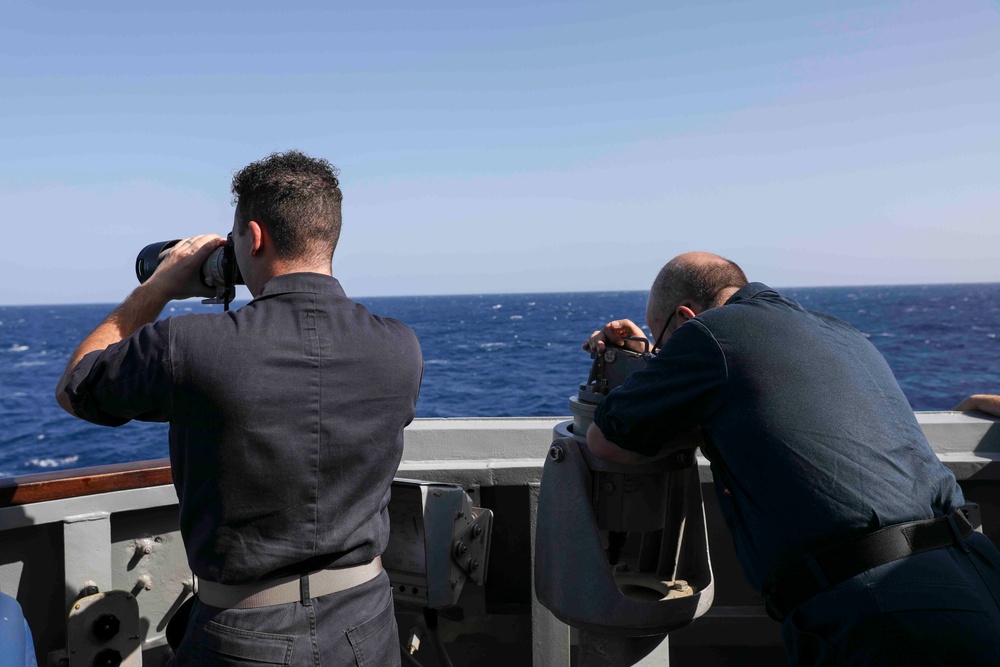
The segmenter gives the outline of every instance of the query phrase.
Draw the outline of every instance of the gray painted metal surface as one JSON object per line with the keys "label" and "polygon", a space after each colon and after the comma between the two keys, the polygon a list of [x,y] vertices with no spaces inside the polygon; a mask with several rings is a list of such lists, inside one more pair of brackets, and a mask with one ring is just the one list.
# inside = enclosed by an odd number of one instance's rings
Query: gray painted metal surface
{"label": "gray painted metal surface", "polygon": [[[0,509],[0,591],[17,597],[32,628],[41,662],[50,650],[65,646],[66,601],[88,580],[129,591],[142,582],[135,596],[139,604],[146,664],[157,664],[155,647],[162,645],[166,618],[190,593],[190,575],[177,529],[175,491],[169,484]],[[517,519],[534,525],[540,476],[555,425],[568,417],[417,420],[407,428],[399,476],[458,484],[474,494],[491,487],[525,490],[529,509]],[[702,667],[739,660],[783,664],[777,625],[765,616],[758,597],[745,583],[708,485],[704,487],[716,596],[714,607],[692,625],[669,636],[674,665],[698,664]],[[1000,422],[980,415],[946,413],[918,413],[917,418],[942,461],[956,473],[970,501],[980,503],[985,534],[1000,543]],[[578,635],[530,598],[524,612],[530,611],[533,662],[537,667],[571,666]],[[503,615],[486,611],[447,622],[451,639],[459,639],[466,633],[486,639],[516,635]],[[699,459],[699,478],[704,485],[712,481],[707,461]],[[477,657],[479,665],[506,664],[496,648],[497,661]],[[491,507],[498,517],[516,511],[503,505]],[[464,590],[460,606],[468,594],[483,595],[475,585]],[[638,664],[666,664],[665,658],[648,656],[658,662]]]}

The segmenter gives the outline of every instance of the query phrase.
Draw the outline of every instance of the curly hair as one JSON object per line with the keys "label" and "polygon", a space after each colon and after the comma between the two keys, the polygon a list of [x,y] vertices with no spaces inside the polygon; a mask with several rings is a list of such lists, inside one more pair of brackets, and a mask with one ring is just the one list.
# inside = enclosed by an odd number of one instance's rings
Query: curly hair
{"label": "curly hair", "polygon": [[267,229],[274,245],[277,256],[287,259],[311,256],[328,259],[332,257],[340,235],[342,219],[341,210],[342,196],[337,176],[339,171],[326,160],[310,157],[296,149],[281,153],[274,153],[263,159],[249,164],[234,175],[232,183],[233,202],[236,206],[236,221],[243,231],[252,219]]}

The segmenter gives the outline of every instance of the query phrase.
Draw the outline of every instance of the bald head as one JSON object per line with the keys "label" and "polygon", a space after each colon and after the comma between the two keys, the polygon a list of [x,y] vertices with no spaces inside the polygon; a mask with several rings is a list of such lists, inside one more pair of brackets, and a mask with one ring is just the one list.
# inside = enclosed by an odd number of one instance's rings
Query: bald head
{"label": "bald head", "polygon": [[655,321],[665,321],[679,305],[688,305],[699,312],[724,304],[731,294],[749,282],[741,268],[732,261],[711,253],[703,252],[690,252],[675,257],[661,269],[651,288],[647,306],[647,323]]}

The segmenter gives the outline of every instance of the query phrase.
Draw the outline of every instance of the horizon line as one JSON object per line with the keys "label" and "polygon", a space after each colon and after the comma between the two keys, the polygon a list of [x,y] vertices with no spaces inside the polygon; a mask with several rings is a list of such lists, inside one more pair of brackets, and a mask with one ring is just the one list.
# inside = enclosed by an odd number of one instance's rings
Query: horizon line
{"label": "horizon line", "polygon": [[[598,294],[640,292],[648,292],[648,289],[620,289],[557,291],[472,292],[383,295],[368,295],[348,296],[349,300],[356,301],[367,299],[440,297],[473,297],[529,295],[580,294]],[[995,281],[959,282],[915,282],[893,283],[866,283],[831,285],[805,285],[773,286],[777,290],[860,288],[955,286],[993,285],[1000,284],[1000,280]],[[119,305],[127,296],[118,301],[99,301],[23,303],[0,303],[0,308],[17,307],[86,306]],[[173,300],[167,303],[183,303],[192,301],[201,297],[193,297],[189,299]],[[232,304],[246,304],[252,299],[235,299]]]}

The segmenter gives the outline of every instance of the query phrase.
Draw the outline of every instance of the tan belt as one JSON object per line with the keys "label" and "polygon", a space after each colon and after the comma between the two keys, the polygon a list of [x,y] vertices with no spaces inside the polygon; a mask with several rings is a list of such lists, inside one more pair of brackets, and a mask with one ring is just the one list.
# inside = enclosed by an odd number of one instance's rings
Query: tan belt
{"label": "tan belt", "polygon": [[[297,602],[301,599],[301,576],[289,576],[269,581],[249,584],[224,584],[198,579],[197,596],[202,603],[215,607],[229,609],[244,609],[264,607]],[[310,599],[349,589],[371,580],[383,571],[381,558],[377,557],[369,563],[350,567],[325,569],[308,574]]]}

